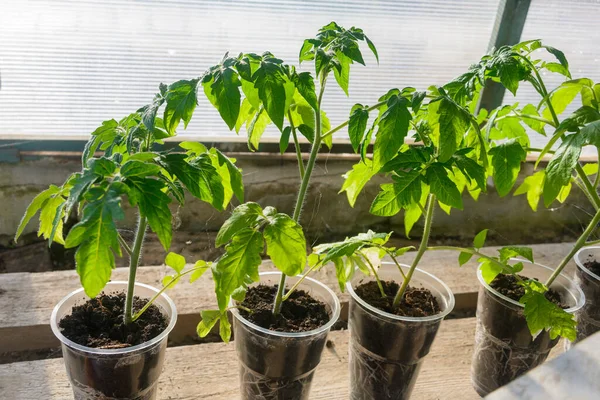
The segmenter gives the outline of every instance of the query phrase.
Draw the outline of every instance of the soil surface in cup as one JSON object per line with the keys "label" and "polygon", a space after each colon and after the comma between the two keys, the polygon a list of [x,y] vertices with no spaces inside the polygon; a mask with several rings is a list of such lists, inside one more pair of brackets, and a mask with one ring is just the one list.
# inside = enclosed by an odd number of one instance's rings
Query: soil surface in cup
{"label": "soil surface in cup", "polygon": [[597,275],[600,275],[600,262],[598,262],[592,255],[588,256],[588,260],[583,263],[583,264],[588,270]]}
{"label": "soil surface in cup", "polygon": [[[87,301],[83,304],[73,307],[72,313],[59,321],[59,326],[63,335],[74,342],[87,347],[106,349],[131,347],[146,342],[157,336],[167,328],[168,324],[167,318],[156,305],[152,305],[134,322],[128,325],[124,324],[123,316],[126,294],[122,293],[112,295],[102,294]],[[134,312],[140,309],[146,304],[147,300],[134,297],[133,304]]]}
{"label": "soil surface in cup", "polygon": [[382,311],[400,316],[419,317],[424,317],[438,314],[441,310],[437,300],[430,290],[425,288],[417,288],[408,286],[405,292],[403,299],[397,307],[393,307],[393,301],[395,296],[399,289],[399,285],[395,282],[391,281],[380,281],[387,297],[383,297],[376,281],[370,281],[356,286],[355,292],[358,296],[370,305]]}
{"label": "soil surface in cup", "polygon": [[[518,301],[525,295],[525,288],[519,284],[515,276],[508,274],[499,274],[490,284],[490,286],[499,293],[513,300]],[[568,306],[562,302],[560,294],[551,288],[545,293],[545,297],[550,301],[564,309],[568,308]],[[531,279],[524,276],[520,275],[518,276],[523,280]]]}
{"label": "soil surface in cup", "polygon": [[248,289],[245,299],[241,305],[253,311],[254,312],[250,313],[242,309],[239,310],[241,315],[249,321],[259,326],[270,330],[284,332],[303,332],[316,329],[324,325],[331,319],[324,303],[312,297],[306,292],[302,290],[295,290],[287,300],[282,303],[281,311],[279,315],[275,316],[272,312],[273,304],[277,291],[277,286],[258,285]]}

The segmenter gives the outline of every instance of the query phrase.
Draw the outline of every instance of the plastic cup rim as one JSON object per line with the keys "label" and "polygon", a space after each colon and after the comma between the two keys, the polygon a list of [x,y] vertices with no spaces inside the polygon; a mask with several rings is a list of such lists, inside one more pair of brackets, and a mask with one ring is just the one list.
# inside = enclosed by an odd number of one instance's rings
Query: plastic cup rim
{"label": "plastic cup rim", "polygon": [[[134,346],[116,349],[102,349],[89,347],[82,345],[76,343],[64,336],[60,330],[57,319],[58,311],[65,302],[71,298],[84,292],[84,288],[80,288],[66,295],[54,308],[51,315],[51,328],[55,336],[65,345],[73,349],[83,352],[98,355],[104,355],[127,354],[146,349],[156,344],[165,339],[175,326],[177,319],[177,310],[175,305],[171,298],[164,292],[160,296],[164,298],[171,309],[171,315],[169,323],[166,329],[154,338],[146,342]],[[158,294],[159,290],[149,285],[137,282],[135,282],[135,287],[143,287]],[[110,281],[106,286],[119,284],[127,286],[128,281]]]}
{"label": "plastic cup rim", "polygon": [[[493,294],[501,299],[519,307],[524,308],[524,305],[519,302],[508,297],[500,293],[491,287],[484,279],[480,267],[483,264],[480,264],[477,269],[477,276],[479,280],[481,285],[483,285],[485,289],[489,291]],[[580,295],[576,299],[576,304],[572,307],[564,310],[569,313],[574,313],[580,309],[584,305],[585,301],[585,296],[581,289],[576,285],[574,281],[567,276],[562,273],[558,275],[565,279],[572,284],[572,287],[576,289],[576,294]],[[525,262],[531,264],[544,268],[550,271],[553,271],[553,269],[549,267],[535,262],[533,263],[529,260],[518,258],[510,258],[511,261]]]}
{"label": "plastic cup rim", "polygon": [[[353,289],[351,282],[346,282],[346,287],[352,298],[360,304],[364,308],[378,315],[391,319],[399,321],[422,322],[429,322],[443,319],[454,309],[455,303],[455,298],[451,290],[443,281],[432,274],[421,269],[417,268],[414,270],[431,278],[440,284],[447,293],[448,297],[447,306],[445,310],[437,314],[424,317],[419,317],[401,316],[389,313],[372,306],[359,297]],[[382,265],[386,265],[395,266],[395,264],[391,262],[383,262]],[[399,265],[406,268],[410,268],[410,266],[406,264],[400,263]],[[355,271],[356,273],[360,271]]]}
{"label": "plastic cup rim", "polygon": [[[339,317],[341,309],[340,303],[338,298],[330,288],[321,282],[315,279],[309,277],[305,277],[304,280],[315,284],[326,290],[333,300],[334,305],[330,319],[327,323],[313,330],[302,332],[283,332],[270,330],[259,326],[242,317],[237,308],[231,308],[230,310],[233,316],[239,321],[253,330],[269,335],[288,338],[299,338],[313,336],[326,332],[336,323]],[[281,272],[270,271],[258,273],[261,277],[270,275],[277,276],[282,276]],[[236,306],[234,299],[230,299],[230,306],[232,307]],[[303,277],[303,275],[299,275],[295,277],[299,279]],[[301,288],[302,284],[298,287]]]}
{"label": "plastic cup rim", "polygon": [[574,259],[577,266],[587,274],[593,278],[598,281],[600,281],[600,276],[599,276],[591,271],[586,267],[583,264],[580,260],[580,253],[581,253],[585,250],[596,249],[600,250],[600,246],[587,246],[589,247],[584,247],[582,248],[575,254]]}

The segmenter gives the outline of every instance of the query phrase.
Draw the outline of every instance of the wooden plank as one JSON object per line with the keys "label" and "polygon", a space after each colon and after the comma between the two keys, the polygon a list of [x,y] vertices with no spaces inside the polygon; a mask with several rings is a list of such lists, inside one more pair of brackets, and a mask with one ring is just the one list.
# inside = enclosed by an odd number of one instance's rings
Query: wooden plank
{"label": "wooden plank", "polygon": [[[164,371],[159,382],[159,399],[196,399],[229,400],[239,398],[237,361],[234,344],[211,343],[199,345],[169,348]],[[470,386],[470,368],[475,328],[475,318],[444,320],[430,353],[425,360],[411,399],[456,399],[467,400],[480,398]],[[53,359],[0,365],[0,398],[19,400],[32,399],[57,399],[70,398],[71,392],[62,359]],[[325,349],[312,386],[311,399],[348,399],[348,331],[330,332],[329,338],[334,344]],[[552,352],[551,357],[562,353],[562,342]]]}
{"label": "wooden plank", "polygon": [[[45,349],[59,346],[49,327],[49,319],[54,305],[68,293],[79,288],[79,279],[75,271],[58,271],[54,272],[0,274],[0,338],[0,353]],[[455,313],[459,316],[472,316],[476,305],[476,294],[479,286],[475,273],[476,265],[474,261],[459,269],[457,262],[457,253],[450,251],[433,251],[425,254],[421,262],[421,268],[442,279],[451,289],[455,295],[457,302]],[[210,274],[206,274],[193,284],[182,282],[168,293],[177,305],[179,317],[177,325],[171,336],[172,343],[187,344],[199,341],[194,329],[199,320],[199,310],[216,306],[212,278]],[[572,243],[533,245],[536,262],[550,266],[558,264],[561,257],[568,252]],[[169,272],[166,266],[140,268],[137,278],[140,282],[160,287],[162,279]],[[332,268],[324,268],[313,275],[317,279],[327,284],[339,295],[343,305],[347,305],[347,294],[341,294]],[[113,273],[112,280],[126,280],[128,269],[118,268]],[[414,256],[414,251],[405,255],[401,262],[410,263]],[[483,250],[491,254],[496,250],[491,247]],[[273,268],[266,261],[262,269]],[[345,319],[347,314],[343,308],[341,319]],[[211,336],[208,341],[218,340],[215,336]]]}

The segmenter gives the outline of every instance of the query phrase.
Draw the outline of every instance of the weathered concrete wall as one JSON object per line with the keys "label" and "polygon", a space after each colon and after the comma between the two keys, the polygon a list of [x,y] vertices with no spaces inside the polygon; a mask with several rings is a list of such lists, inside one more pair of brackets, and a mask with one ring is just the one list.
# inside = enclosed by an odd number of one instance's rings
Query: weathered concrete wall
{"label": "weathered concrete wall", "polygon": [[[524,243],[557,242],[571,240],[581,231],[590,209],[582,193],[575,189],[566,203],[548,211],[541,204],[536,214],[531,211],[524,196],[499,198],[490,182],[487,195],[483,194],[477,203],[466,194],[464,200],[465,211],[453,210],[450,216],[438,209],[432,233],[433,241],[468,243],[480,229],[490,228],[490,243]],[[50,252],[35,236],[36,221],[32,221],[26,229],[24,238],[16,246],[12,241],[12,237],[27,206],[33,197],[50,184],[61,184],[70,173],[80,169],[79,158],[46,158],[41,160],[0,164],[0,271],[41,270],[60,268],[72,268],[72,253],[66,252],[59,246],[53,246]],[[354,208],[350,207],[344,194],[338,194],[343,181],[342,175],[352,167],[353,160],[331,160],[324,154],[315,169],[308,200],[303,210],[302,221],[310,244],[336,239],[368,229],[394,231],[397,242],[406,243],[402,214],[388,218],[376,217],[369,214],[369,206],[384,178],[376,178],[366,187]],[[247,201],[257,201],[263,206],[271,205],[284,212],[292,213],[299,181],[296,161],[286,161],[277,155],[240,158],[237,163],[243,170]],[[214,248],[214,234],[229,215],[228,211],[219,213],[206,204],[190,198],[183,209],[176,210],[173,250],[194,257],[215,258],[220,251]],[[165,254],[156,239],[150,235],[145,250],[143,262],[147,264],[161,263]],[[133,210],[128,210],[122,228],[134,228],[135,218]],[[413,231],[413,239],[419,238],[421,225],[417,224]],[[527,164],[523,176],[532,172],[533,164]]]}

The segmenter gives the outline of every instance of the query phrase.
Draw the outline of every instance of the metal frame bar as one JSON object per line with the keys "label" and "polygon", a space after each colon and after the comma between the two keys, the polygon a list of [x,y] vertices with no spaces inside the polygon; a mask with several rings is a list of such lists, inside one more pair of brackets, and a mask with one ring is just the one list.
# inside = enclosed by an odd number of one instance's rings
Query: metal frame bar
{"label": "metal frame bar", "polygon": [[[502,0],[499,5],[489,46],[488,51],[506,45],[513,45],[520,41],[522,32],[527,18],[531,0]],[[496,108],[502,104],[503,99],[505,92],[505,88],[499,83],[489,80],[482,92],[479,104],[478,109],[484,108],[489,111]]]}

